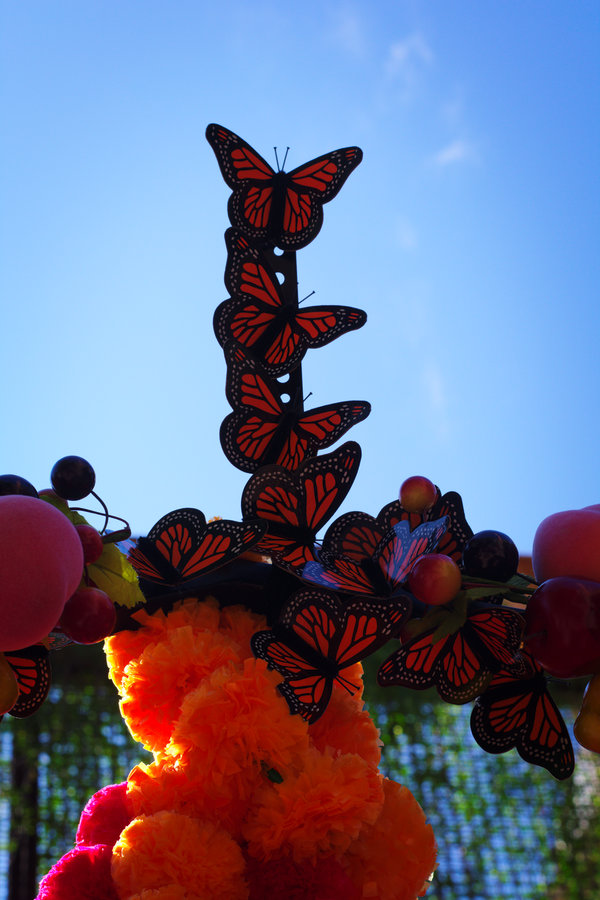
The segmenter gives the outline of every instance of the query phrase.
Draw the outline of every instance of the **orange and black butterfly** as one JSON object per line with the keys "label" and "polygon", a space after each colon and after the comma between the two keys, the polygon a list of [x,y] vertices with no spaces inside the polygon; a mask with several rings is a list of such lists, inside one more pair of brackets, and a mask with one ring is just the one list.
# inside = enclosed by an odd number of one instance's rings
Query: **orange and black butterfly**
{"label": "orange and black butterfly", "polygon": [[166,590],[183,584],[187,586],[219,567],[229,562],[255,545],[265,531],[263,523],[253,522],[241,523],[229,520],[217,520],[207,523],[204,515],[200,510],[192,508],[181,508],[168,513],[155,524],[146,537],[139,538],[136,545],[129,553],[129,560],[142,582],[159,585]]}
{"label": "orange and black butterfly", "polygon": [[[323,540],[319,562],[308,562],[302,570],[302,578],[321,586],[338,591],[378,597],[391,596],[401,591],[416,557],[435,551],[448,523],[446,517],[437,521],[423,522],[411,531],[408,521],[400,521],[374,545],[373,539],[377,532],[371,526],[372,517],[360,512],[351,512],[332,523]],[[352,555],[343,556],[343,547],[352,546]]]}
{"label": "orange and black butterfly", "polygon": [[12,716],[20,718],[28,717],[37,711],[46,699],[50,688],[51,680],[51,670],[48,649],[42,644],[36,644],[29,647],[15,651],[7,651],[3,654],[15,675],[19,689],[19,694],[16,702],[8,712]]}
{"label": "orange and black butterfly", "polygon": [[243,139],[222,126],[210,124],[205,135],[216,156],[223,178],[233,192],[227,205],[231,224],[251,235],[253,239],[278,246],[285,250],[295,251],[307,245],[317,234],[323,222],[323,204],[334,198],[352,171],[362,161],[362,152],[357,146],[332,151],[288,172],[276,171]]}
{"label": "orange and black butterfly", "polygon": [[290,598],[274,630],[254,633],[251,642],[255,655],[267,661],[269,666],[285,676],[279,689],[289,704],[292,713],[298,713],[311,724],[324,712],[329,701],[334,683],[353,693],[361,687],[351,681],[346,670],[378,649],[398,632],[407,614],[405,606],[394,604],[385,605],[366,600],[344,603],[337,595],[317,590],[301,590]]}
{"label": "orange and black butterfly", "polygon": [[489,753],[499,754],[514,748],[525,761],[544,767],[557,779],[562,780],[570,777],[574,768],[574,755],[571,740],[562,716],[548,691],[546,678],[542,668],[525,650],[521,652],[522,670],[516,674],[504,669],[494,674],[486,690],[477,698],[472,711],[470,723],[473,736],[479,745]]}
{"label": "orange and black butterfly", "polygon": [[524,620],[520,614],[507,608],[492,606],[470,610],[465,621],[455,632],[438,637],[439,619],[434,627],[407,639],[381,666],[378,673],[378,683],[383,686],[395,685],[421,690],[435,685],[440,696],[448,703],[463,704],[483,693],[494,671],[515,666],[522,639]]}
{"label": "orange and black butterfly", "polygon": [[457,492],[451,491],[442,495],[440,491],[436,486],[437,498],[433,506],[424,513],[411,513],[405,510],[397,500],[386,505],[377,516],[377,522],[380,529],[383,533],[400,521],[408,521],[412,529],[424,521],[429,521],[448,517],[448,527],[437,548],[437,552],[451,557],[456,562],[460,564],[464,547],[468,540],[473,536],[473,532],[466,520],[462,500]]}
{"label": "orange and black butterfly", "polygon": [[295,471],[289,471],[280,466],[263,467],[249,479],[242,496],[242,510],[244,518],[263,520],[268,530],[259,543],[260,550],[271,556],[274,562],[285,568],[297,570],[310,560],[316,560],[316,534],[343,502],[357,473],[361,455],[360,446],[354,442],[347,442],[331,453],[305,460]]}
{"label": "orange and black butterfly", "polygon": [[259,364],[247,358],[239,346],[228,345],[226,349],[227,367],[226,395],[234,411],[223,421],[220,432],[221,443],[226,456],[239,469],[250,472],[272,463],[294,471],[307,456],[315,456],[317,451],[333,444],[353,425],[367,417],[370,411],[370,404],[362,401],[342,402],[304,411],[294,397],[283,403],[282,396],[287,388],[268,376]]}
{"label": "orange and black butterfly", "polygon": [[217,307],[214,317],[214,328],[217,339],[223,348],[232,339],[242,346],[247,354],[260,361],[271,375],[279,376],[296,368],[308,349],[321,347],[343,334],[360,327],[366,322],[366,313],[357,308],[338,306],[318,306],[302,308],[286,299],[275,273],[260,252],[249,244],[246,238],[235,229],[228,229],[225,235],[228,252],[224,283],[232,296]]}

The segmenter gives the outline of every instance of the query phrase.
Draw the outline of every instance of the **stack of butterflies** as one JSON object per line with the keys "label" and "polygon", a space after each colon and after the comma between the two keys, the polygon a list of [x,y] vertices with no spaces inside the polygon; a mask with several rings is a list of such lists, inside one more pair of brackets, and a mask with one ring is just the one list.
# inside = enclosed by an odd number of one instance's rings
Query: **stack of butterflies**
{"label": "stack of butterflies", "polygon": [[[574,767],[573,751],[565,724],[547,689],[545,673],[522,645],[523,619],[518,575],[506,583],[464,586],[455,599],[443,608],[427,609],[406,588],[410,570],[417,557],[433,552],[445,554],[461,565],[463,548],[473,533],[465,518],[461,498],[456,492],[438,493],[433,506],[421,513],[409,512],[396,500],[374,515],[353,511],[331,521],[321,541],[316,538],[345,499],[356,476],[362,451],[356,442],[346,442],[331,452],[322,453],[370,413],[365,401],[344,401],[305,411],[301,363],[305,354],[364,324],[367,315],[361,310],[339,306],[300,306],[298,297],[295,253],[315,238],[323,221],[323,204],[334,198],[363,156],[356,146],[331,152],[289,172],[275,171],[249,144],[223,126],[209,125],[206,133],[230,193],[225,282],[230,297],[217,307],[213,325],[227,363],[226,397],[233,410],[222,423],[220,435],[223,451],[234,466],[251,474],[242,495],[242,522],[207,520],[198,509],[178,509],[164,516],[130,552],[129,560],[138,572],[147,610],[165,609],[182,596],[216,596],[223,605],[243,597],[254,611],[266,614],[271,629],[253,635],[253,651],[284,677],[280,689],[292,711],[312,723],[325,711],[335,682],[353,693],[349,668],[391,641],[392,652],[378,670],[379,684],[419,690],[435,686],[443,701],[460,704],[475,701],[470,724],[476,741],[489,753],[502,753],[514,747],[526,761],[546,767],[557,779],[569,777]],[[118,628],[136,628],[134,610],[122,611]]]}

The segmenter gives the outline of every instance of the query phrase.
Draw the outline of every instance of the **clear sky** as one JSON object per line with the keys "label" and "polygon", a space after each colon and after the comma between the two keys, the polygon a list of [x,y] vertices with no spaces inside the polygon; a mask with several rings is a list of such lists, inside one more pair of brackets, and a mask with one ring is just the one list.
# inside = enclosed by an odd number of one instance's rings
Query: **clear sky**
{"label": "clear sky", "polygon": [[97,491],[140,534],[172,508],[195,505],[209,515],[240,518],[240,494],[247,477],[228,463],[219,445],[219,425],[230,410],[224,395],[225,362],[212,330],[212,311],[223,298],[227,188],[203,133],[210,122],[226,125],[274,164],[273,146],[289,147],[288,170],[334,148],[357,144],[364,150],[364,161],[325,210],[324,227],[314,242],[298,254],[300,295],[317,292],[311,302],[359,306],[369,314],[366,327],[306,356],[302,372],[311,407],[342,400],[370,400],[374,412],[348,434],[364,449],[359,475],[343,508],[377,513],[409,474],[426,474],[443,489],[461,492],[471,527],[503,529],[527,552],[539,521],[551,512],[600,502],[598,314],[600,7],[589,0],[460,0],[456,2],[295,0],[162,0],[0,0],[2,230],[0,244],[1,331],[0,468],[46,488],[55,459],[72,452],[88,458],[97,471]]}

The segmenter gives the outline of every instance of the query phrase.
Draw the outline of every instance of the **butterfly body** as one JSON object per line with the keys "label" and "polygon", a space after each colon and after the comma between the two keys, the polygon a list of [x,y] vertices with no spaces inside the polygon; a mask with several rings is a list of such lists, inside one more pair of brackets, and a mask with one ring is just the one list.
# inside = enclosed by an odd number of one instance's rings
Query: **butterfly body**
{"label": "butterfly body", "polygon": [[276,171],[246,141],[222,126],[210,124],[206,132],[207,139],[215,153],[223,178],[233,192],[227,205],[231,224],[249,234],[254,240],[294,251],[307,245],[319,232],[323,219],[322,206],[336,195],[349,175],[362,159],[362,151],[356,147],[348,147],[325,154],[289,172]]}

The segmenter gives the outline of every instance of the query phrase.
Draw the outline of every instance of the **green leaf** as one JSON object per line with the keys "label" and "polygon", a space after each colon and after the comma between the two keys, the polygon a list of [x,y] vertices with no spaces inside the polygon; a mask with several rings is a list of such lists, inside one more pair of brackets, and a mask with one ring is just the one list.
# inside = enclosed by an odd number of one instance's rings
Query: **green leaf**
{"label": "green leaf", "polygon": [[114,604],[130,608],[146,601],[138,585],[137,574],[124,555],[114,544],[105,544],[101,557],[96,563],[88,565],[88,571],[91,579],[96,583],[99,588],[107,593]]}

